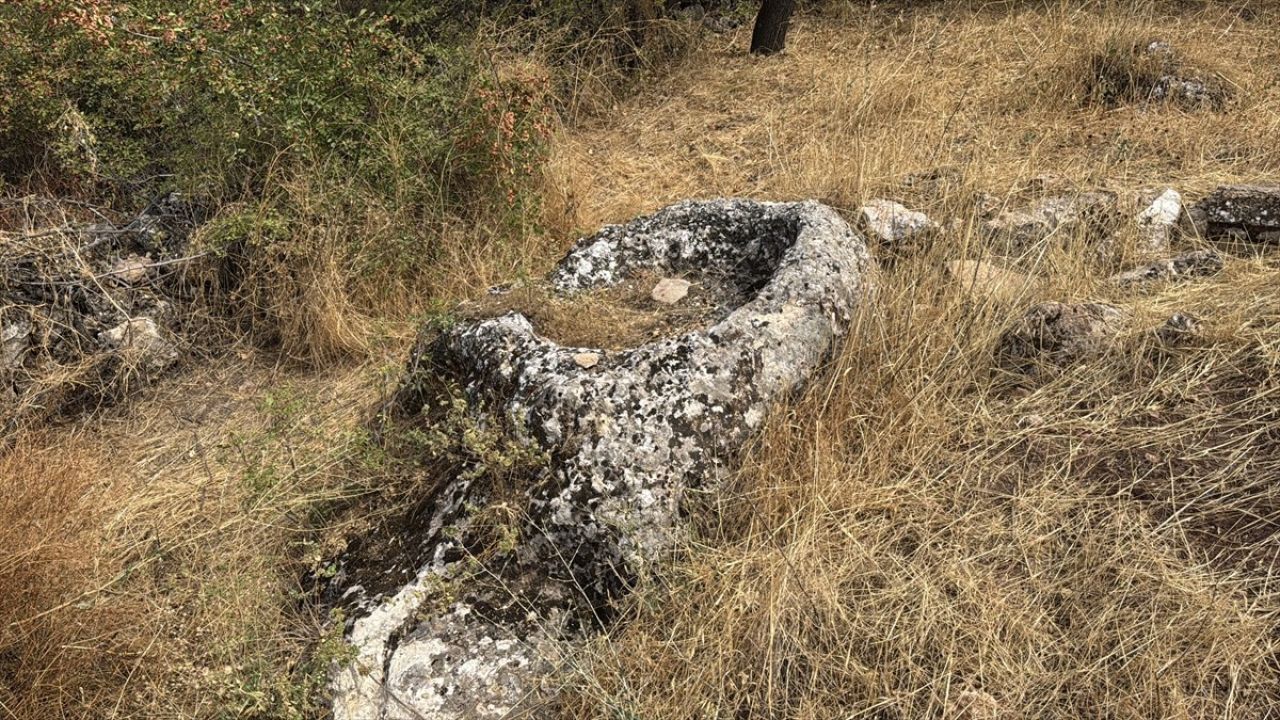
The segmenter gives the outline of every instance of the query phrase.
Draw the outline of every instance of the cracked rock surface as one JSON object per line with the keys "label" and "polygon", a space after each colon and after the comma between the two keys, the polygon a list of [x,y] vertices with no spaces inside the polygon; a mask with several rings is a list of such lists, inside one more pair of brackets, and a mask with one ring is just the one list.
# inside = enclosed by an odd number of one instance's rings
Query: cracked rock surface
{"label": "cracked rock surface", "polygon": [[511,427],[522,443],[544,450],[551,459],[520,497],[520,541],[484,560],[486,582],[466,584],[442,609],[427,602],[441,583],[457,576],[467,554],[469,520],[488,498],[464,476],[440,489],[429,504],[432,514],[424,546],[429,557],[413,582],[388,597],[366,598],[348,636],[358,657],[334,677],[336,720],[399,718],[495,718],[526,712],[555,695],[548,682],[562,650],[600,625],[601,612],[683,537],[686,494],[693,488],[713,489],[772,406],[803,384],[845,336],[853,311],[870,287],[871,262],[863,241],[832,209],[816,203],[757,203],[741,199],[681,203],[623,225],[611,226],[578,242],[548,277],[558,292],[566,294],[613,285],[634,273],[650,271],[734,285],[744,299],[718,321],[678,336],[619,351],[558,345],[540,336],[525,317],[515,313],[460,324],[418,344],[395,402],[397,412],[414,413],[433,402],[431,387],[442,377],[461,388],[471,412]]}

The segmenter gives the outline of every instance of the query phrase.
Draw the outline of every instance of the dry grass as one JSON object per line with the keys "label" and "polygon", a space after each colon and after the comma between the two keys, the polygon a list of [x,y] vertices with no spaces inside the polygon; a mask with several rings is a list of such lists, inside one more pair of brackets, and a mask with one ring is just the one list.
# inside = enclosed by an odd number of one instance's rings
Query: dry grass
{"label": "dry grass", "polygon": [[[1042,187],[1100,185],[1120,192],[1167,184],[1194,194],[1222,181],[1255,179],[1280,172],[1280,10],[1269,5],[1176,7],[1143,2],[1003,4],[980,10],[962,2],[842,7],[797,21],[787,54],[763,60],[745,55],[746,33],[711,37],[675,75],[557,137],[544,195],[546,236],[528,232],[515,242],[481,227],[430,228],[440,255],[432,277],[386,283],[384,299],[327,293],[357,268],[340,263],[299,269],[301,282],[259,301],[291,318],[310,358],[379,352],[369,336],[402,335],[352,311],[428,289],[439,308],[545,266],[573,235],[688,197],[743,195],[772,199],[816,197],[845,210],[880,194],[959,222],[941,241],[893,264],[843,352],[794,406],[777,414],[726,494],[703,498],[696,540],[669,572],[636,594],[623,623],[596,643],[569,685],[564,715],[607,718],[1269,717],[1280,704],[1275,564],[1280,448],[1275,411],[1280,344],[1280,268],[1273,257],[1233,259],[1222,277],[1144,294],[1106,289],[1098,280],[1130,254],[1123,243],[1100,255],[1074,236],[1007,261],[1044,278],[1011,299],[967,297],[941,272],[942,262],[1001,251],[973,230],[983,192],[1014,204]],[[257,356],[235,359],[164,382],[133,405],[26,441],[0,459],[0,517],[31,520],[0,527],[9,560],[0,562],[0,672],[0,717],[57,717],[292,717],[315,713],[324,655],[313,651],[323,620],[307,612],[297,578],[342,530],[333,505],[406,487],[353,430],[380,394],[401,357],[399,337],[384,357],[356,366],[284,370]],[[1134,309],[1135,322],[1112,354],[1033,383],[995,373],[989,355],[997,333],[1027,302],[1108,298]],[[1102,107],[1087,98],[1091,57],[1152,36],[1168,40],[1193,62],[1222,70],[1236,96],[1223,112],[1188,113],[1176,107]],[[396,208],[368,208],[357,224],[318,212],[314,239],[372,236],[403,225]],[[1207,330],[1194,344],[1171,349],[1147,331],[1175,309],[1199,315]]]}
{"label": "dry grass", "polygon": [[735,304],[735,298],[716,283],[694,283],[684,298],[674,306],[665,305],[652,297],[653,289],[663,277],[653,272],[638,272],[617,285],[567,297],[555,293],[548,283],[533,282],[462,303],[457,312],[463,318],[490,318],[510,312],[518,312],[528,318],[540,335],[565,346],[622,350],[679,334],[715,321]]}
{"label": "dry grass", "polygon": [[[973,231],[979,199],[987,191],[1011,204],[1043,187],[1102,186],[1128,194],[1143,186],[1169,184],[1194,194],[1219,182],[1267,177],[1280,167],[1275,143],[1280,120],[1272,7],[1247,23],[1225,7],[1186,12],[1142,3],[971,11],[946,3],[919,10],[854,9],[799,24],[786,57],[761,61],[743,56],[739,44],[709,49],[677,79],[559,146],[560,196],[585,228],[690,196],[742,194],[771,198],[817,197],[847,210],[874,195],[899,199],[959,225],[928,249],[893,266],[839,359],[793,408],[774,417],[728,496],[706,498],[698,538],[672,572],[634,597],[627,622],[595,643],[564,708],[565,717],[774,718],[1270,717],[1280,705],[1280,661],[1274,569],[1280,550],[1280,445],[1276,414],[1280,273],[1274,259],[1237,259],[1220,279],[1144,294],[1109,291],[1099,281],[1134,254],[1123,242],[1097,253],[1084,236],[1062,238],[1011,260],[1046,281],[1027,285],[1019,302],[973,300],[940,272],[944,262],[1006,251]],[[1113,354],[1035,383],[1001,375],[991,365],[996,334],[1028,303],[1041,300],[1109,299],[1132,308],[1136,320]],[[1238,95],[1226,112],[1190,114],[1169,106],[1101,108],[1087,96],[1093,57],[1111,43],[1163,37],[1187,54],[1226,68]],[[1164,347],[1149,331],[1179,309],[1204,318],[1207,333],[1194,347]]]}

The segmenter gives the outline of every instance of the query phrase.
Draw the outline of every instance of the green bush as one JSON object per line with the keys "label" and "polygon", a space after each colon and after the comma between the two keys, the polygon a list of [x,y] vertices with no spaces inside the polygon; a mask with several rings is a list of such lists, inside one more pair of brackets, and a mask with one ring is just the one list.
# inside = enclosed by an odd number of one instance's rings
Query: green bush
{"label": "green bush", "polygon": [[[478,78],[476,64],[460,50],[410,42],[391,29],[392,18],[342,12],[334,2],[285,3],[238,0],[143,0],[125,5],[107,0],[59,0],[0,6],[0,78],[7,90],[0,102],[0,171],[10,182],[51,160],[65,173],[92,170],[107,177],[132,178],[154,174],[173,175],[190,188],[218,197],[252,188],[272,164],[301,153],[336,158],[358,169],[379,173],[378,147],[368,142],[368,131],[394,112],[398,122],[411,117],[415,154],[441,183],[459,179],[445,164],[455,157],[456,131],[480,108],[468,106],[467,93]],[[78,162],[68,146],[67,116],[81,121],[80,155],[93,154],[92,168]]]}

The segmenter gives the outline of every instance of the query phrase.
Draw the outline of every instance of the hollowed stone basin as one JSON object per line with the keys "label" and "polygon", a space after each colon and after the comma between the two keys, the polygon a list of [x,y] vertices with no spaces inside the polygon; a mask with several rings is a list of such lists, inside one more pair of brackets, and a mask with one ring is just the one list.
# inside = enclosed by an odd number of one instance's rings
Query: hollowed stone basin
{"label": "hollowed stone basin", "polygon": [[[746,440],[761,427],[770,408],[798,388],[832,353],[869,288],[873,268],[863,240],[831,209],[815,202],[785,203],[717,200],[681,203],[580,240],[547,278],[557,292],[571,294],[617,283],[642,270],[731,285],[743,302],[706,327],[622,351],[562,346],[540,336],[525,317],[515,313],[464,323],[423,340],[415,350],[395,403],[398,412],[415,413],[430,401],[441,377],[461,387],[472,413],[509,423],[522,442],[547,451],[551,461],[521,498],[523,523],[517,547],[485,562],[487,581],[467,588],[442,611],[420,611],[438,583],[455,575],[465,551],[468,520],[487,500],[467,479],[456,479],[431,499],[431,519],[423,541],[429,556],[414,581],[391,596],[369,599],[348,633],[359,657],[334,676],[336,720],[383,718],[497,718],[532,707],[555,693],[545,682],[573,640],[598,627],[610,602],[679,542],[684,532],[683,500],[691,488],[715,489]],[[598,354],[599,363],[585,369],[574,357],[587,352]]]}

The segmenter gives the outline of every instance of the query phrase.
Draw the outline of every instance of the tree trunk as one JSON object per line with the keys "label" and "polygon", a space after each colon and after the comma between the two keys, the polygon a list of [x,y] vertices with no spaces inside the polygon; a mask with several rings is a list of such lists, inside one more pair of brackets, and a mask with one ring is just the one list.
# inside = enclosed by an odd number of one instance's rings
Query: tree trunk
{"label": "tree trunk", "polygon": [[790,17],[794,9],[795,0],[764,0],[755,22],[750,51],[756,54],[772,54],[783,50]]}

